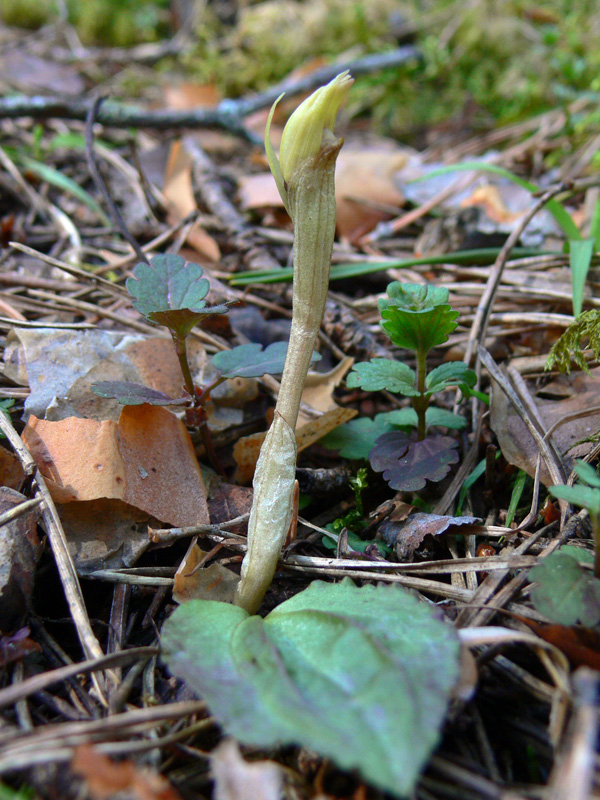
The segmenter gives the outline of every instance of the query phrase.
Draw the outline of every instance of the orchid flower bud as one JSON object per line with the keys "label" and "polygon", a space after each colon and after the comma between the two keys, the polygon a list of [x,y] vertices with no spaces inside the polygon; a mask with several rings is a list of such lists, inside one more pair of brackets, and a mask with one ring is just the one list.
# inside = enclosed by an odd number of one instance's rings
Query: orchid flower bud
{"label": "orchid flower bud", "polygon": [[340,106],[347,96],[353,81],[347,71],[340,74],[325,86],[318,89],[312,94],[296,109],[287,122],[282,135],[279,160],[276,156],[270,140],[270,126],[275,109],[283,95],[278,98],[270,111],[265,132],[265,146],[270,168],[275,179],[281,196],[288,211],[288,189],[297,170],[302,168],[312,159],[319,155],[324,141],[332,137],[335,120]]}

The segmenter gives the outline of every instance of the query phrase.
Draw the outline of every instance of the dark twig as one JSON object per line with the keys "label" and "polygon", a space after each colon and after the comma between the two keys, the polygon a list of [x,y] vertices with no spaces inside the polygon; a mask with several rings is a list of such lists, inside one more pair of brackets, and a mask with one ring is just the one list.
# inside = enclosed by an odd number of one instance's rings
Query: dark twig
{"label": "dark twig", "polygon": [[[226,130],[253,142],[258,138],[244,127],[243,119],[256,111],[269,107],[283,91],[292,96],[309,91],[330,80],[341,71],[349,69],[353,75],[368,74],[383,69],[399,67],[407,62],[421,57],[418,49],[410,44],[385,53],[374,54],[350,61],[336,62],[299,79],[287,79],[264,92],[244,98],[223,100],[216,108],[205,108],[182,111],[150,111],[138,107],[108,101],[97,113],[96,121],[115,127],[149,127],[163,129],[188,127],[193,128],[218,128]],[[94,103],[88,98],[70,99],[40,96],[30,97],[20,95],[11,97],[0,98],[0,118],[17,118],[26,116],[38,119],[54,117],[65,119],[86,120]]]}
{"label": "dark twig", "polygon": [[139,259],[148,264],[148,258],[137,241],[131,234],[102,177],[97,164],[94,151],[93,126],[105,97],[99,96],[94,101],[86,117],[85,137],[86,147],[86,157],[90,173],[97,187],[101,191],[113,222],[136,253]]}

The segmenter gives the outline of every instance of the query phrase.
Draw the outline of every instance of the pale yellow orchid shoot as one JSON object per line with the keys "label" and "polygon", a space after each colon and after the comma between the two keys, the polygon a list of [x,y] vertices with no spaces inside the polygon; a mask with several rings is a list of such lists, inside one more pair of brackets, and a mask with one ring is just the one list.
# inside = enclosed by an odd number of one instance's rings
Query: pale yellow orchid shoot
{"label": "pale yellow orchid shoot", "polygon": [[336,220],[336,209],[334,177],[336,159],[344,140],[334,137],[333,129],[338,111],[353,82],[347,71],[316,91],[297,108],[284,128],[278,160],[270,141],[269,130],[277,100],[270,112],[265,133],[265,145],[270,166],[281,196],[294,224],[294,254],[293,314],[289,345],[273,422],[261,449],[254,481],[254,498],[248,528],[248,551],[244,559],[235,602],[251,613],[256,611],[273,577],[280,552],[285,540],[291,519],[296,459],[295,429],[303,388],[321,323],[327,295]]}

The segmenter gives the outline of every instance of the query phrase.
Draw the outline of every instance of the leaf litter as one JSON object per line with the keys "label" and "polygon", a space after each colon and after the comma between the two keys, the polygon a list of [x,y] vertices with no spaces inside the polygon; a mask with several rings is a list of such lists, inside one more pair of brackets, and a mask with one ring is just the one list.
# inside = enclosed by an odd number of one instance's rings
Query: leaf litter
{"label": "leaf litter", "polygon": [[[130,299],[141,269],[89,204],[15,162],[24,182],[12,185],[14,209],[1,209],[3,237],[34,246],[35,254],[9,249],[0,272],[4,341],[3,394],[18,401],[10,417],[37,459],[82,582],[82,596],[104,633],[97,633],[112,661],[95,687],[83,676],[35,695],[26,682],[81,656],[64,621],[61,588],[48,550],[24,564],[13,619],[3,624],[0,646],[3,690],[23,681],[22,696],[34,712],[33,729],[23,722],[22,704],[5,710],[6,737],[0,741],[0,770],[15,786],[22,779],[41,794],[69,776],[60,796],[75,796],[71,775],[82,774],[92,795],[107,796],[111,776],[136,796],[210,795],[205,768],[212,763],[215,797],[242,799],[246,778],[231,789],[227,778],[255,766],[259,793],[279,792],[281,776],[265,758],[274,758],[293,779],[301,796],[377,797],[376,785],[402,796],[424,765],[416,796],[444,797],[444,781],[487,798],[512,789],[537,797],[545,783],[554,787],[552,746],[568,760],[577,754],[564,726],[565,700],[575,696],[557,661],[546,673],[533,659],[535,637],[519,646],[519,618],[576,663],[595,663],[594,616],[580,569],[564,603],[552,596],[533,605],[527,569],[548,570],[574,556],[549,551],[574,533],[553,523],[545,528],[520,505],[516,521],[529,520],[522,530],[502,526],[511,496],[515,464],[535,476],[537,449],[495,391],[492,397],[492,428],[467,417],[467,427],[446,437],[453,456],[446,481],[417,498],[429,515],[412,514],[402,534],[386,521],[390,491],[371,472],[364,516],[350,521],[351,492],[335,489],[321,501],[307,497],[268,599],[265,621],[254,617],[242,632],[218,631],[223,643],[205,656],[226,661],[248,721],[229,728],[245,746],[241,754],[221,756],[207,710],[150,655],[141,656],[131,674],[124,671],[129,648],[157,643],[156,629],[171,630],[172,598],[185,601],[175,615],[189,615],[203,589],[233,582],[244,546],[243,523],[227,524],[247,511],[250,491],[234,484],[235,460],[244,436],[263,437],[278,382],[262,377],[260,362],[281,350],[280,344],[246,342],[233,323],[220,330],[192,327],[204,315],[206,288],[189,264],[193,247],[213,290],[258,260],[285,267],[291,241],[286,221],[272,210],[279,204],[250,196],[258,168],[248,145],[216,132],[193,134],[193,148],[170,145],[159,192],[141,209],[145,178],[129,162],[125,138],[111,127],[102,133],[119,151],[107,166],[107,179],[133,230],[173,281],[185,273],[190,307],[173,310],[161,279],[153,292]],[[438,168],[392,140],[367,145],[358,138],[344,151],[339,175],[340,215],[334,265],[382,262],[372,277],[331,285],[348,328],[321,342],[322,363],[304,400],[305,428],[298,431],[305,470],[337,469],[369,456],[367,427],[390,437],[389,416],[410,410],[378,387],[368,394],[360,382],[344,381],[344,358],[366,359],[359,343],[369,341],[370,357],[413,368],[406,352],[392,347],[378,329],[377,303],[390,281],[443,285],[461,316],[434,358],[443,379],[445,355],[462,358],[489,272],[489,263],[406,263],[416,254],[466,247],[486,236],[504,241],[534,201],[526,191],[510,192],[497,176],[478,172],[478,186],[434,204],[442,188],[431,180],[411,184],[405,170]],[[563,419],[551,437],[561,457],[594,455],[594,417],[576,418],[593,404],[595,373],[560,380],[570,398],[558,400],[542,370],[545,354],[571,318],[568,260],[547,237],[557,230],[540,214],[534,235],[551,254],[508,262],[491,301],[485,345],[495,358],[522,369],[547,427]],[[346,606],[356,597],[386,594],[389,603],[438,608],[407,634],[406,647],[415,649],[426,624],[440,624],[434,638],[456,650],[453,626],[504,625],[502,649],[480,633],[481,663],[462,667],[464,684],[471,687],[444,726],[442,741],[429,759],[457,673],[456,661],[442,666],[440,651],[395,662],[397,674],[373,672],[364,685],[364,707],[339,700],[340,719],[320,707],[327,694],[343,693],[351,677],[335,673],[328,651],[338,635],[344,662],[369,666],[371,654],[396,634],[403,612],[375,610],[382,639],[366,648],[361,631],[348,634],[329,608],[319,610],[318,632],[308,653],[286,628],[286,610],[304,602],[310,577],[341,578],[349,573],[363,588],[338,583]],[[196,385],[211,381],[208,362],[243,368],[254,385],[230,383],[227,402],[236,413],[212,427],[228,480],[211,473],[194,425],[186,427],[178,406],[127,405],[92,394],[91,383],[123,381],[147,388],[136,399],[182,398],[182,381],[172,343],[138,315],[136,307],[154,322],[172,322],[190,335],[187,346]],[[239,299],[259,309],[272,328],[289,312],[290,296],[285,284],[274,282],[247,293],[229,287],[210,304]],[[336,559],[321,544],[325,524],[338,520],[365,544],[362,552],[339,549]],[[53,155],[54,167],[99,197],[77,149]],[[293,675],[315,718],[298,701],[292,710],[303,733],[292,732],[285,708],[295,695],[281,689],[283,663]],[[482,458],[486,467],[467,497],[467,515],[446,515],[463,481]],[[348,419],[353,414],[354,437],[336,455],[320,445],[325,433]],[[27,474],[6,468],[4,481],[28,500],[38,495]],[[55,134],[51,127],[36,134],[28,121],[21,147],[45,147]],[[200,692],[221,722],[222,677]],[[407,695],[431,724],[403,730]],[[144,749],[164,756],[154,762],[172,783],[139,767]],[[142,160],[167,141],[153,130],[141,137]],[[381,724],[381,749],[366,746],[360,728]],[[213,167],[212,184],[195,166],[199,147]],[[255,668],[266,635],[272,659],[261,676]],[[520,135],[504,133],[515,148],[505,166],[518,170]],[[395,555],[376,555],[370,544],[387,536]],[[286,730],[272,738],[259,736],[260,724]],[[102,753],[76,751],[75,745],[101,742]],[[485,159],[485,141],[473,137],[470,149]],[[407,441],[382,442],[398,458]],[[590,651],[585,657],[574,656],[573,635]],[[493,441],[503,453],[498,463],[485,454]],[[477,556],[480,543],[495,542],[492,555]],[[413,745],[424,749],[407,764],[401,761]],[[521,756],[528,747],[536,764],[533,773]],[[305,745],[283,751],[271,746],[281,741]],[[400,583],[417,597],[411,598],[384,583]],[[447,391],[441,412],[451,413],[453,395]],[[407,198],[422,206],[407,220]],[[503,756],[498,758],[497,730],[502,730]],[[496,607],[514,614],[493,619]],[[81,137],[82,126],[70,121],[69,128]],[[54,724],[58,739],[44,738]],[[231,182],[241,189],[232,203]],[[591,615],[581,619],[581,602]],[[359,742],[346,748],[344,736]]]}

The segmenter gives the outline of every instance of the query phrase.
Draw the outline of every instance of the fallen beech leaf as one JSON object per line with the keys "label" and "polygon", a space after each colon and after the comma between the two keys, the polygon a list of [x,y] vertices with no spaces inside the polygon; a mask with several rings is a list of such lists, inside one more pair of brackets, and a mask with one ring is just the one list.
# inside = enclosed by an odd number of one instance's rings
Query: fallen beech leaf
{"label": "fallen beech leaf", "polygon": [[371,231],[382,220],[390,219],[394,214],[384,211],[385,207],[392,209],[401,207],[404,203],[404,197],[395,180],[395,174],[406,166],[412,151],[400,147],[390,140],[378,139],[366,145],[362,143],[347,143],[338,157],[336,172],[337,228],[339,236],[352,242]]}
{"label": "fallen beech leaf", "polygon": [[15,454],[0,445],[0,486],[5,486],[16,490],[21,487],[25,478],[25,474],[21,463],[19,459]]}
{"label": "fallen beech leaf", "polygon": [[[39,506],[28,511],[0,527],[0,630],[11,631],[21,625],[29,609],[34,585],[35,568],[42,551],[37,534],[37,520],[40,513]],[[0,490],[0,514],[10,511],[29,499],[15,490],[2,486]]]}
{"label": "fallen beech leaf", "polygon": [[[172,225],[177,224],[197,208],[192,182],[192,171],[193,161],[191,156],[185,149],[181,140],[173,142],[170,149],[166,167],[163,185],[163,193],[168,203],[169,212],[167,222]],[[186,241],[196,252],[210,262],[218,261],[221,256],[219,247],[215,240],[202,227],[199,220],[187,232]]]}
{"label": "fallen beech leaf", "polygon": [[549,624],[539,623],[519,615],[515,615],[539,636],[546,641],[552,644],[565,654],[573,666],[588,666],[593,669],[600,671],[600,633],[593,629],[580,626],[571,626],[556,624]]}
{"label": "fallen beech leaf", "polygon": [[31,417],[23,433],[23,438],[48,483],[49,490],[56,502],[113,498],[125,501],[166,523],[182,526],[208,522],[205,486],[189,435],[184,424],[165,408],[143,405],[123,408],[118,424],[111,420],[99,422],[74,417],[54,422]]}
{"label": "fallen beech leaf", "polygon": [[94,500],[64,503],[58,506],[61,520],[66,535],[69,551],[79,573],[86,574],[102,569],[119,569],[133,566],[150,544],[149,527],[161,527],[162,523],[145,512],[120,500],[102,498]]}
{"label": "fallen beech leaf", "polygon": [[479,518],[468,516],[452,517],[419,512],[410,515],[404,522],[387,519],[382,522],[379,527],[379,532],[386,544],[395,547],[399,560],[411,560],[415,551],[422,543],[426,536],[437,536],[447,532],[453,532],[453,528],[458,527],[463,528],[467,526],[461,533],[468,533],[468,526],[477,525],[483,521]]}
{"label": "fallen beech leaf", "polygon": [[82,777],[87,782],[89,791],[92,796],[99,799],[110,798],[117,793],[126,792],[138,800],[181,800],[181,796],[162,775],[148,769],[140,769],[130,760],[116,762],[97,750],[93,745],[84,744],[76,747],[71,764],[71,770]]}
{"label": "fallen beech leaf", "polygon": [[283,784],[281,767],[270,761],[247,762],[242,756],[239,747],[234,739],[228,739],[223,742],[212,752],[210,757],[211,771],[215,782],[214,793],[214,800],[278,800],[282,795]]}
{"label": "fallen beech leaf", "polygon": [[210,600],[231,603],[240,579],[239,575],[222,565],[218,561],[214,561],[206,567],[197,567],[206,555],[205,551],[200,548],[194,539],[190,545],[175,575],[173,589],[173,597],[176,602],[181,604],[194,599]]}
{"label": "fallen beech leaf", "polygon": [[[505,460],[524,470],[533,477],[535,473],[539,450],[536,443],[519,416],[515,412],[500,387],[493,381],[490,414],[490,424],[496,435]],[[536,397],[535,402],[546,429],[570,414],[597,406],[600,392],[600,368],[595,368],[588,373],[574,373],[563,377],[565,385],[570,387],[572,396],[562,400],[552,400]],[[594,441],[585,441],[596,434],[600,427],[600,413],[592,415],[569,419],[568,423],[561,425],[552,433],[551,441],[565,460],[566,465],[569,470],[575,458],[583,458],[594,446]],[[540,481],[547,486],[553,483],[542,459],[540,471]]]}

